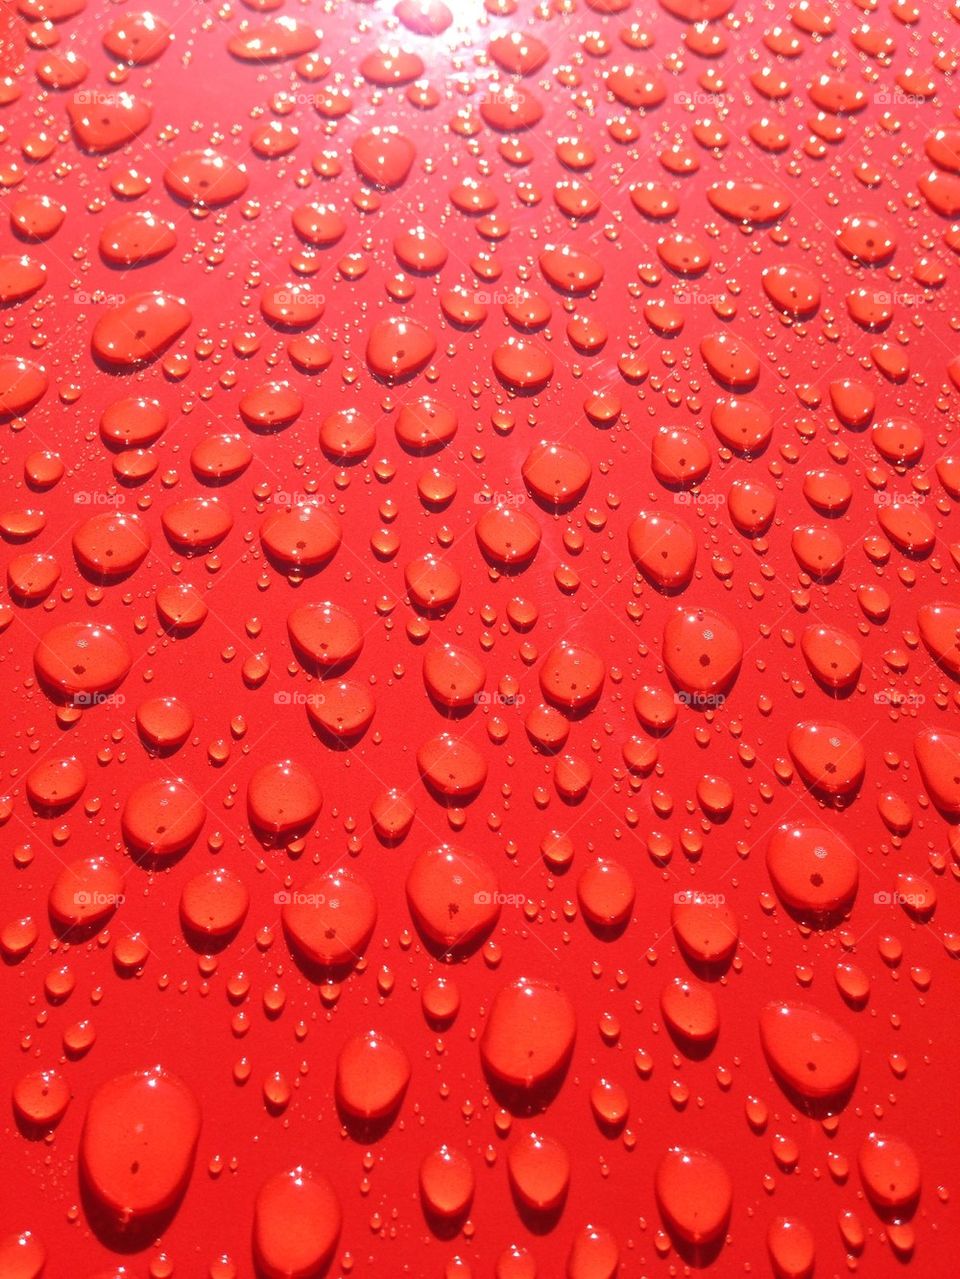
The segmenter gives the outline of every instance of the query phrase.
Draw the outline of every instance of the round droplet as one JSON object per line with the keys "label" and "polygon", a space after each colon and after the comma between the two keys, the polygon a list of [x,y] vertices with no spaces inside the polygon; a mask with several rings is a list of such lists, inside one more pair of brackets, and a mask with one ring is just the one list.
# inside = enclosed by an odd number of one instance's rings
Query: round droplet
{"label": "round droplet", "polygon": [[346,610],[330,602],[326,601],[300,605],[288,614],[287,627],[291,645],[298,660],[309,668],[322,670],[327,673],[344,668],[353,662],[360,653],[363,643],[363,633],[356,619]]}
{"label": "round droplet", "polygon": [[340,1235],[342,1215],[335,1189],[327,1178],[298,1166],[287,1171],[276,1173],[263,1182],[256,1196],[253,1217],[253,1249],[257,1265],[267,1279],[303,1279],[321,1273],[331,1259]]}
{"label": "round droplet", "polygon": [[628,528],[628,544],[631,556],[638,567],[653,584],[663,591],[672,592],[682,590],[692,581],[697,555],[697,542],[689,526],[680,518],[642,510]]}
{"label": "round droplet", "polygon": [[157,291],[134,294],[124,299],[118,306],[108,309],[95,325],[91,339],[93,354],[114,369],[131,369],[154,361],[175,342],[192,322],[192,314],[183,300],[172,295]]}
{"label": "round droplet", "polygon": [[765,1006],[760,1015],[760,1034],[762,1045],[774,1072],[782,1082],[802,1097],[814,1101],[835,1098],[847,1092],[854,1084],[860,1068],[860,1049],[854,1037],[833,1019],[816,1009],[800,1004],[778,1001]]}
{"label": "round droplet", "polygon": [[393,1114],[400,1105],[410,1079],[410,1064],[405,1051],[397,1042],[374,1030],[351,1037],[344,1045],[338,1056],[335,1085],[338,1104],[349,1114],[361,1120],[383,1119]]}
{"label": "round droplet", "polygon": [[797,1219],[777,1217],[771,1223],[767,1233],[767,1248],[776,1279],[812,1279],[815,1261],[815,1244],[813,1234],[805,1224]]}
{"label": "round droplet", "polygon": [[181,1197],[189,1180],[201,1123],[200,1106],[185,1084],[158,1066],[150,1070],[116,1077],[100,1085],[90,1099],[80,1145],[80,1161],[85,1182],[100,1204],[121,1223],[149,1218],[175,1205]]}
{"label": "round droplet", "polygon": [[121,812],[121,824],[124,838],[139,854],[168,859],[186,850],[194,843],[202,828],[205,818],[204,803],[190,785],[181,779],[159,778],[141,783],[128,796]]}
{"label": "round droplet", "polygon": [[663,647],[663,662],[673,682],[688,698],[688,704],[705,709],[720,703],[738,676],[743,652],[742,642],[736,628],[718,613],[706,608],[682,608],[673,614],[664,626]]}
{"label": "round droplet", "polygon": [[460,1152],[443,1145],[426,1155],[420,1166],[419,1179],[421,1195],[430,1212],[447,1219],[455,1219],[467,1211],[473,1198],[475,1182],[472,1166],[468,1158]]}
{"label": "round droplet", "polygon": [[845,726],[835,723],[802,722],[795,725],[788,734],[787,743],[791,757],[805,783],[812,789],[821,791],[829,795],[849,796],[858,789],[863,779],[866,765],[865,749],[856,734]]}
{"label": "round droplet", "polygon": [[847,911],[852,905],[857,893],[859,878],[858,862],[852,849],[838,833],[822,827],[798,824],[784,824],[774,831],[767,846],[767,867],[777,894],[787,907],[798,913],[825,916]]}
{"label": "round droplet", "polygon": [[960,814],[960,734],[931,728],[919,732],[914,739],[914,750],[922,783],[939,810],[950,818]]}
{"label": "round droplet", "polygon": [[564,1202],[570,1182],[571,1160],[566,1148],[555,1138],[531,1132],[519,1137],[509,1148],[507,1154],[507,1165],[512,1189],[523,1204],[535,1211],[547,1213],[556,1209]]}
{"label": "round droplet", "polygon": [[578,449],[557,443],[542,441],[529,451],[521,469],[524,483],[532,495],[546,506],[555,507],[567,507],[579,501],[589,485],[592,470],[589,458]]}
{"label": "round droplet", "polygon": [[78,705],[92,705],[117,688],[126,676],[131,664],[131,657],[125,645],[111,627],[88,622],[75,621],[62,624],[46,632],[35,650],[34,661],[38,675],[50,692],[64,700],[72,701]]}
{"label": "round droplet", "polygon": [[377,904],[375,895],[365,880],[354,872],[341,869],[311,878],[300,890],[277,893],[277,901],[282,904],[282,922],[291,949],[304,960],[315,965],[336,968],[357,963],[369,942],[377,919]]}
{"label": "round droplet", "polygon": [[482,754],[471,744],[448,733],[442,733],[421,746],[417,752],[417,766],[424,780],[439,797],[448,801],[470,802],[484,786],[487,775],[487,763]]}
{"label": "round droplet", "polygon": [[242,164],[235,163],[228,157],[212,149],[183,152],[173,159],[164,172],[164,183],[171,194],[182,201],[204,207],[216,208],[232,202],[246,191],[248,184],[247,174]]}
{"label": "round droplet", "polygon": [[683,1241],[696,1246],[711,1244],[725,1233],[732,1208],[733,1186],[726,1168],[716,1157],[703,1151],[673,1147],[664,1156],[657,1169],[655,1183],[658,1204],[669,1229]]}
{"label": "round droplet", "polygon": [[595,927],[611,929],[620,928],[626,924],[633,909],[635,897],[635,886],[633,878],[627,868],[620,863],[607,858],[598,858],[582,871],[577,882],[577,893],[581,908],[587,918]]}
{"label": "round droplet", "polygon": [[712,1044],[718,1036],[720,1027],[719,1010],[715,996],[709,986],[688,978],[676,977],[661,990],[660,1005],[664,1020],[676,1038],[684,1045],[702,1047]]}
{"label": "round droplet", "polygon": [[428,329],[415,321],[400,317],[391,317],[380,321],[372,327],[368,337],[366,355],[368,365],[377,376],[388,382],[403,382],[409,380],[426,367],[436,352],[436,341]]}
{"label": "round droplet", "polygon": [[566,642],[562,642],[552,648],[546,656],[540,670],[540,685],[544,696],[560,708],[572,711],[581,711],[590,707],[598,700],[603,687],[606,672],[603,660],[595,651],[583,645]]}
{"label": "round droplet", "polygon": [[511,504],[498,503],[494,505],[488,505],[474,527],[478,544],[488,560],[499,567],[521,568],[529,564],[535,556],[540,545],[541,531],[535,518]]}
{"label": "round droplet", "polygon": [[492,1002],[480,1041],[480,1051],[484,1066],[498,1081],[511,1087],[529,1090],[553,1081],[566,1067],[572,1053],[576,1029],[575,1009],[568,997],[558,986],[539,979],[522,977],[499,990]]}
{"label": "round droplet", "polygon": [[724,902],[721,894],[690,889],[675,893],[671,916],[671,923],[682,950],[692,960],[709,965],[725,964],[735,953],[738,943],[739,929],[736,915]]}
{"label": "round droplet", "polygon": [[858,1159],[858,1166],[865,1190],[875,1207],[884,1212],[911,1212],[920,1194],[921,1176],[919,1161],[911,1146],[903,1139],[871,1132],[860,1148]]}
{"label": "round droplet", "polygon": [[319,568],[326,564],[336,552],[341,542],[342,532],[339,518],[316,503],[305,503],[271,513],[260,525],[260,538],[265,551],[279,567],[286,570]]}
{"label": "round droplet", "polygon": [[445,845],[422,852],[413,863],[406,879],[407,900],[415,923],[427,939],[446,950],[469,950],[491,931],[500,914],[500,896],[496,877],[487,863],[474,853],[456,846]]}
{"label": "round droplet", "polygon": [[207,870],[194,876],[185,884],[180,897],[180,915],[185,927],[205,937],[222,938],[234,934],[240,927],[246,917],[249,906],[249,894],[242,880],[227,868],[220,867]]}
{"label": "round droplet", "polygon": [[251,776],[247,790],[247,804],[250,821],[261,833],[289,839],[302,835],[314,824],[322,805],[322,795],[319,787],[308,769],[290,759],[278,762],[263,764]]}

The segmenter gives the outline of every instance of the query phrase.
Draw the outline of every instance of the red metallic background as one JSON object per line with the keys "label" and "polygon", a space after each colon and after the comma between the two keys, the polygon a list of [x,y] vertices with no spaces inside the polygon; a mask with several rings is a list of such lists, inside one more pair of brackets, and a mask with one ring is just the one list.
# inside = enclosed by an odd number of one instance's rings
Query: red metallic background
{"label": "red metallic background", "polygon": [[[68,208],[63,228],[45,244],[19,241],[3,219],[3,254],[27,253],[47,266],[44,288],[3,314],[3,350],[44,366],[51,384],[40,404],[2,428],[3,509],[42,509],[47,522],[27,548],[56,555],[63,575],[44,606],[4,605],[2,789],[11,799],[0,837],[2,924],[32,914],[40,936],[28,957],[2,966],[4,1096],[28,1070],[58,1068],[73,1093],[66,1115],[46,1140],[22,1136],[8,1104],[0,1130],[1,1235],[31,1230],[46,1248],[49,1279],[109,1272],[203,1277],[223,1254],[247,1277],[253,1201],[266,1176],[301,1162],[334,1181],[344,1218],[331,1275],[491,1276],[508,1245],[528,1247],[545,1279],[563,1276],[574,1237],[589,1222],[615,1235],[623,1279],[679,1273],[653,1194],[654,1169],[672,1144],[710,1150],[736,1183],[728,1238],[711,1272],[770,1274],[765,1233],[775,1216],[800,1218],[816,1236],[816,1276],[947,1276],[960,1245],[954,1181],[959,1113],[956,950],[960,915],[947,823],[924,797],[912,746],[919,729],[956,727],[956,685],[916,640],[919,607],[957,599],[957,512],[933,465],[953,448],[959,395],[946,370],[957,353],[957,236],[918,191],[929,133],[956,124],[957,18],[943,4],[810,5],[834,15],[834,34],[815,38],[790,19],[799,6],[737,2],[715,26],[727,50],[707,59],[684,45],[689,26],[657,4],[507,4],[453,3],[454,25],[432,38],[397,24],[390,4],[284,5],[280,12],[319,27],[330,73],[318,85],[298,77],[291,60],[256,66],[230,57],[226,43],[257,8],[156,0],[175,37],[157,63],[130,69],[123,84],[154,107],[148,130],[109,157],[87,154],[71,138],[63,93],[47,92],[35,73],[47,38],[90,62],[85,88],[103,86],[114,65],[99,35],[126,7],[95,3],[47,29],[8,10],[19,96],[0,107],[0,175],[7,204],[24,192],[50,194]],[[181,1077],[201,1102],[203,1125],[190,1187],[160,1243],[121,1259],[89,1227],[78,1184],[79,1140],[91,1091],[111,1076],[157,1064]],[[556,980],[577,1006],[577,1041],[567,1079],[543,1116],[515,1116],[505,1136],[477,1049],[492,996],[520,974]],[[642,683],[670,687],[660,656],[664,621],[688,602],[720,611],[743,637],[743,666],[728,700],[711,716],[682,705],[651,776],[631,775],[621,749],[640,729],[632,702]],[[317,740],[302,705],[276,705],[274,692],[308,687],[291,663],[285,616],[298,602],[337,601],[362,623],[365,647],[350,674],[373,682],[377,715],[362,742],[341,753]],[[412,924],[403,884],[415,853],[451,838],[483,856],[527,909],[504,905],[491,945],[452,967],[433,959]],[[281,887],[346,863],[375,885],[380,916],[363,964],[326,1003],[290,958],[273,896]],[[833,1131],[790,1104],[761,1053],[757,1015],[772,998],[812,1003],[849,1029],[863,1051],[859,1080]],[[720,1037],[702,1061],[680,1052],[662,1023],[660,990],[689,969],[670,929],[674,894],[686,888],[723,893],[740,922],[738,960],[717,983]],[[480,488],[522,495],[521,463],[540,439],[575,445],[593,464],[587,496],[568,513],[525,503],[543,531],[533,566],[515,575],[491,573],[474,537]],[[773,896],[764,853],[774,827],[802,816],[841,831],[860,857],[860,892],[847,920],[825,930],[800,929]],[[572,724],[566,750],[592,763],[592,786],[582,803],[565,804],[524,729],[545,652],[561,638],[591,645],[607,664],[600,704]],[[293,278],[291,209],[312,200],[335,203],[347,225],[341,242],[317,253],[330,367],[304,376],[258,309],[263,287]],[[50,626],[89,617],[115,626],[135,659],[119,704],[95,706],[66,728],[34,676],[33,650]],[[554,355],[555,376],[535,398],[510,395],[492,372],[491,351],[513,332],[497,301],[474,333],[445,324],[437,293],[456,284],[495,295],[524,285],[548,297],[553,318],[536,339]],[[332,1097],[336,1056],[348,1035],[374,1027],[403,1043],[413,1075],[397,1121],[379,1141],[355,1141],[342,1126]],[[184,297],[193,323],[167,356],[136,373],[109,374],[91,359],[90,335],[102,307],[76,298],[154,289]],[[212,565],[170,548],[159,519],[171,501],[204,492],[188,461],[198,439],[236,428],[255,453],[247,473],[216,491],[235,520]],[[169,869],[148,872],[124,854],[118,812],[141,780],[170,774],[188,779],[208,807],[201,839]],[[727,328],[761,354],[756,397],[774,416],[772,443],[752,460],[724,453],[708,422],[720,389],[699,355],[702,337]],[[276,492],[302,493],[310,480],[343,521],[343,544],[328,567],[294,587],[263,558],[257,532]],[[547,64],[523,84],[544,106],[524,166],[508,162],[476,107],[493,80],[512,81],[484,52],[496,34],[533,32],[551,49]],[[93,588],[70,552],[79,491],[118,493],[153,534],[150,556],[125,582]],[[297,855],[263,849],[246,822],[246,783],[260,763],[291,758],[309,767],[324,793],[323,811]],[[832,812],[784,769],[787,733],[799,719],[843,723],[865,742],[868,768],[856,801]],[[898,1258],[861,1187],[856,1154],[874,1130],[902,1136],[919,1156],[923,1179],[911,1255]],[[103,852],[124,863],[126,900],[102,934],[74,945],[55,940],[46,898],[62,863]],[[574,1158],[568,1202],[551,1230],[533,1234],[511,1197],[504,1159],[510,1140],[530,1127],[560,1137]],[[252,904],[241,933],[207,965],[184,938],[177,907],[185,881],[221,863],[243,876]],[[129,167],[151,179],[139,202],[176,222],[177,248],[157,264],[111,270],[96,248],[102,224],[125,207],[110,180]],[[641,506],[681,515],[696,532],[698,573],[681,597],[661,595],[634,568],[626,533]],[[477,708],[451,725],[428,699],[420,669],[427,646],[448,640],[482,658],[490,691],[511,675],[525,703]],[[111,401],[149,393],[170,413],[153,476],[139,486],[118,485],[97,424]],[[483,752],[490,775],[458,831],[418,778],[416,748],[448,728]],[[603,321],[610,335],[599,354],[578,354],[566,337],[565,298],[541,279],[537,256],[548,243],[577,245],[604,264],[603,284],[568,308]],[[247,195],[201,217],[169,197],[162,172],[181,150],[211,145],[247,166]],[[874,388],[878,417],[912,418],[925,435],[921,463],[897,468],[833,415],[828,387],[850,377]],[[420,1160],[444,1142],[469,1156],[477,1182],[468,1225],[449,1239],[429,1229],[417,1191]],[[386,388],[365,365],[366,334],[377,318],[401,312],[423,322],[438,338],[431,367],[406,386]],[[630,926],[614,941],[597,938],[577,911],[576,876],[599,853],[629,866],[638,891]],[[409,179],[362,212],[350,143],[375,124],[396,125],[418,151]],[[703,501],[678,505],[650,471],[651,437],[664,424],[700,433],[713,455]],[[902,493],[919,483],[938,538],[929,556],[875,556],[879,481]],[[857,691],[839,700],[816,684],[793,637],[814,622],[856,633],[865,659]],[[464,583],[457,605],[416,638],[403,566],[447,540]],[[428,391],[458,408],[457,438],[429,459],[402,450],[393,433],[399,405]],[[791,210],[773,226],[742,228],[713,211],[705,192],[726,179],[770,181],[790,194]],[[33,813],[22,779],[40,759],[75,755],[89,774],[82,801],[52,820]],[[439,104],[419,110],[401,88],[375,90],[357,71],[363,55],[387,42],[419,53]],[[150,758],[133,723],[138,701],[163,693],[182,697],[196,718],[189,742],[167,759]],[[590,143],[599,213],[573,224],[554,202],[561,136]],[[295,382],[307,407],[286,431],[254,437],[237,414],[241,395],[268,378]],[[820,311],[806,322],[784,320],[760,286],[764,268],[799,261],[823,280]],[[442,237],[450,256],[438,276],[409,277],[410,300],[391,299],[396,233],[419,223]],[[340,469],[317,446],[321,419],[351,405],[375,421],[378,442],[366,461]],[[830,522],[846,543],[844,570],[830,585],[804,581],[790,545],[795,525]],[[833,243],[843,215],[882,216],[898,238],[888,267],[852,264]],[[868,104],[818,145],[809,84],[827,71],[861,86]],[[777,518],[759,542],[736,531],[722,499],[744,477],[776,488]],[[194,583],[211,610],[197,633],[175,639],[157,621],[155,592],[170,581]],[[603,84],[610,67],[634,61],[665,79],[667,98],[646,113],[617,103]],[[409,792],[418,811],[407,839],[388,848],[371,831],[370,802],[389,786]],[[448,196],[468,176],[490,183],[506,234],[488,242]],[[657,257],[657,240],[674,229],[700,237],[713,261],[696,282],[678,280]],[[817,468],[842,471],[854,489],[846,514],[825,522],[803,496],[804,476]],[[420,988],[441,970],[456,978],[462,1010],[440,1033],[421,1014]],[[880,901],[905,871],[935,884],[938,906],[926,923]],[[844,300],[858,286],[889,290],[896,314],[882,335],[855,324]],[[627,1128],[611,1136],[596,1124],[588,1094],[601,1077],[629,1092]],[[291,155],[268,161],[249,149],[255,124],[280,117],[301,131]],[[680,212],[658,224],[633,208],[630,186],[653,179],[678,192]],[[727,778],[736,796],[728,821],[708,822],[695,794],[703,774]],[[642,308],[680,289],[711,299],[681,302],[682,332],[655,334]],[[23,462],[36,449],[56,450],[68,471],[51,492],[31,491]],[[457,497],[439,513],[420,502],[417,480],[434,465],[456,478]],[[849,1008],[833,979],[838,962],[858,963],[872,983],[866,1008]],[[576,853],[568,874],[551,873],[539,845],[552,829],[569,831]],[[136,977],[117,975],[113,941],[139,932],[150,952]],[[913,829],[894,837],[876,805],[890,791],[911,805]],[[267,1113],[260,1083],[278,1070],[295,1086],[285,1113]],[[882,584],[892,599],[885,624],[865,620],[856,588]],[[889,58],[869,58],[850,39],[864,22],[893,39]],[[747,128],[768,114],[788,137],[780,154],[756,146]],[[309,96],[337,85],[352,99],[342,119],[323,119]],[[883,377],[869,352],[885,341],[909,362],[902,382]],[[79,1060],[64,1056],[63,1032],[89,1018],[97,1041]],[[247,1033],[236,1035],[227,981],[249,977]],[[861,1256],[848,1258],[837,1221],[855,1210],[867,1235]],[[370,550],[386,505],[400,551],[386,562]],[[764,98],[750,79],[767,66],[790,83],[782,100]],[[523,635],[507,619],[510,599],[535,603],[539,620]],[[44,980],[65,964],[77,981],[68,999],[51,1001]],[[777,57],[763,40],[779,24],[797,37],[797,57]],[[698,166],[685,177],[667,171],[661,155],[679,143]],[[707,117],[727,131],[725,146],[701,146],[690,131]],[[260,688],[244,684],[243,661],[262,652],[272,668]],[[619,407],[611,422],[592,421],[583,404],[601,392]],[[898,711],[874,699],[892,685],[926,697]],[[753,1132],[744,1113],[750,1095],[770,1107],[766,1132]],[[626,380],[617,363],[629,351],[650,366],[643,381]],[[915,282],[920,257],[943,268],[939,288]],[[280,1017],[266,1016],[262,997],[276,983],[287,999]],[[776,1137],[797,1143],[795,1168],[777,1166]],[[651,832],[672,840],[667,866],[649,854]],[[474,273],[481,252],[500,266],[493,284]],[[52,142],[45,160],[23,155],[39,133]],[[336,176],[319,177],[322,154],[339,158]],[[702,854],[684,851],[683,831],[702,836]],[[510,731],[498,744],[487,730],[498,714]],[[244,1087],[232,1075],[241,1057],[253,1067]],[[366,268],[360,279],[341,268],[350,254]],[[4,541],[6,562],[26,547]]]}

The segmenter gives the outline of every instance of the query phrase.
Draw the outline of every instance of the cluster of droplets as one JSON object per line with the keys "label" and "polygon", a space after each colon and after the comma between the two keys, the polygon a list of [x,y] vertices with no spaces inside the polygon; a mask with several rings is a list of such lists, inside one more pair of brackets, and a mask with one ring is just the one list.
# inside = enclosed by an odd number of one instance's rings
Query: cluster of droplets
{"label": "cluster of droplets", "polygon": [[[23,1032],[11,1076],[11,1159],[73,1137],[66,1218],[98,1255],[141,1252],[151,1278],[396,1273],[602,1279],[688,1265],[765,1269],[788,1279],[843,1265],[879,1276],[959,1241],[945,1186],[921,1178],[922,1070],[951,1068],[927,992],[960,950],[952,889],[960,869],[960,610],[951,519],[960,481],[951,438],[960,378],[950,300],[960,229],[960,130],[948,105],[957,5],[930,19],[912,0],[784,3],[758,16],[731,0],[667,0],[636,21],[628,0],[346,3],[321,16],[261,0],[203,18],[175,3],[99,19],[84,0],[17,0],[15,66],[0,78],[0,171],[9,241],[0,257],[0,401],[9,496],[0,517],[7,583],[0,618],[13,710],[0,816],[11,888],[0,943]],[[197,1056],[181,1052],[176,1012],[131,1046],[138,991],[155,981],[162,1008],[197,985],[209,1010],[221,982],[228,1016]],[[0,1275],[65,1274],[69,1245],[42,1197],[0,1245]],[[242,1159],[209,1091],[230,1076],[239,1100],[254,1068],[262,1081]],[[215,1223],[234,1251],[211,1256],[195,1163],[218,1189],[227,1165],[245,1197]],[[759,1190],[734,1183],[746,1135],[770,1147]],[[360,1197],[331,1141],[363,1153]],[[822,1230],[821,1161],[833,1187],[834,1232]],[[398,1183],[364,1214],[380,1161]],[[194,104],[195,78],[237,91]]]}

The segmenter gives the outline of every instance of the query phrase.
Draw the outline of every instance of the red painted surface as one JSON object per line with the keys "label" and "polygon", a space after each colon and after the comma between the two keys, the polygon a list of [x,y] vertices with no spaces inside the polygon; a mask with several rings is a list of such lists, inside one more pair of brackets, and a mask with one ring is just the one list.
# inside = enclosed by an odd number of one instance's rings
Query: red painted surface
{"label": "red painted surface", "polygon": [[[383,4],[279,9],[324,33],[308,60],[242,61],[227,45],[277,14],[158,1],[173,38],[154,61],[121,70],[100,35],[133,15],[99,4],[47,24],[54,2],[20,5],[0,111],[3,252],[46,268],[38,288],[5,310],[2,352],[40,365],[43,376],[3,371],[3,554],[8,579],[0,644],[5,695],[0,897],[6,950],[36,922],[33,948],[3,964],[5,1095],[43,1118],[39,1134],[5,1112],[0,1236],[30,1231],[46,1252],[46,1276],[248,1277],[271,1246],[281,1268],[331,1250],[331,1275],[560,1277],[667,1275],[696,1253],[718,1274],[771,1273],[767,1237],[797,1274],[812,1243],[818,1276],[946,1275],[960,1242],[955,1206],[957,1088],[956,633],[957,584],[957,229],[956,6],[696,4],[460,5],[442,34],[416,34]],[[138,1124],[139,1073],[157,1067],[183,1082],[201,1111],[191,1173],[192,1110],[177,1088]],[[340,900],[336,926],[364,960],[324,972],[329,929],[293,891]],[[74,622],[111,626],[122,648],[80,665],[56,629]],[[10,229],[36,195],[65,206],[63,225],[42,241]],[[67,919],[78,891],[105,897],[100,931],[78,937]],[[175,247],[142,265],[111,265],[171,236],[128,220],[140,210],[174,226]],[[50,62],[72,52],[90,65],[74,88],[49,91]],[[530,1132],[562,1143],[571,1163],[566,1201],[544,1212],[563,1181],[563,1154],[530,1155]],[[385,44],[422,58],[387,60],[416,84],[379,88]],[[98,666],[107,688],[80,712],[62,707]],[[253,147],[266,125],[289,133],[290,153],[267,159]],[[113,1191],[160,1221],[109,1222]],[[776,834],[783,825],[828,831],[826,873],[813,882],[822,839]],[[444,882],[442,846],[465,850],[463,883]],[[188,192],[213,175],[216,209],[191,209]],[[212,486],[209,459],[246,462],[246,470]],[[688,890],[715,906],[706,923],[682,910]],[[219,171],[180,157],[210,146],[228,162]],[[158,400],[162,414],[112,407],[131,396]],[[69,881],[63,867],[94,857],[108,865]],[[35,265],[5,264],[2,283],[36,277]],[[572,449],[554,474],[540,441]],[[531,999],[544,1016],[535,1035],[522,1019]],[[299,1187],[280,1176],[301,1164],[314,1175]],[[516,31],[544,47],[495,44]],[[74,802],[49,816],[50,789]],[[695,29],[674,11],[720,19]]]}

